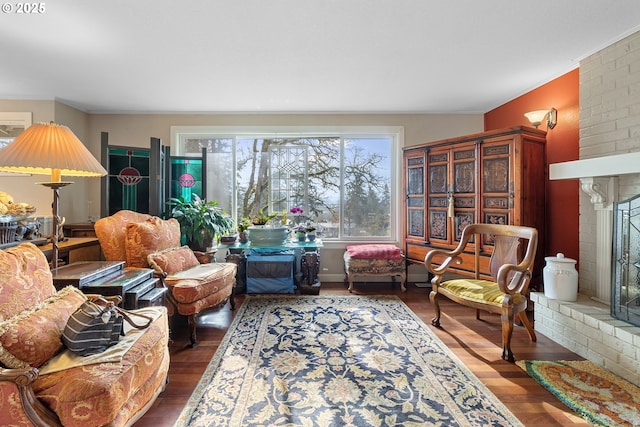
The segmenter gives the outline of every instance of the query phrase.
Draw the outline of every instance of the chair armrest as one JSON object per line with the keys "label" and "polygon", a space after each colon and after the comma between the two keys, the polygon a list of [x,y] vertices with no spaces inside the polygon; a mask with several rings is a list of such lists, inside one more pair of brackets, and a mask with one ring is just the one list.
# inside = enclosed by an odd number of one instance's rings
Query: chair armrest
{"label": "chair armrest", "polygon": [[[519,293],[524,294],[527,290],[529,281],[531,277],[531,273],[525,265],[522,263],[517,265],[513,264],[503,264],[498,271],[497,277],[497,281],[500,291],[506,294],[512,294]],[[514,275],[508,283],[509,275],[513,273]]]}
{"label": "chair armrest", "polygon": [[200,264],[205,264],[215,262],[215,253],[218,251],[205,252],[197,251],[193,251],[193,252]]}
{"label": "chair armrest", "polygon": [[[1,405],[5,408],[10,408],[21,416],[27,418],[35,427],[62,426],[56,414],[47,408],[36,398],[31,385],[38,377],[38,371],[36,368],[16,369],[8,369],[0,368],[0,395],[8,400]],[[17,389],[19,407],[16,406],[11,397]]]}
{"label": "chair armrest", "polygon": [[[448,267],[454,262],[460,264],[462,260],[459,256],[459,252],[453,251],[449,251],[433,249],[426,254],[424,263],[429,272],[436,276],[440,276],[445,273]],[[438,256],[445,258],[442,263],[436,263],[432,260]]]}

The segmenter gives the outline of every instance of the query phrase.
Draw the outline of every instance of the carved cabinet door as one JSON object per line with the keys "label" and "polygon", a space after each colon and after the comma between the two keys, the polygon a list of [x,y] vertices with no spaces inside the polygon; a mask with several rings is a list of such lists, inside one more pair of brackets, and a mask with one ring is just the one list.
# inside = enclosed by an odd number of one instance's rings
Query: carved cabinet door
{"label": "carved cabinet door", "polygon": [[407,152],[404,154],[405,171],[405,194],[406,198],[405,202],[406,222],[406,239],[410,241],[425,242],[425,236],[425,149]]}
{"label": "carved cabinet door", "polygon": [[508,137],[485,141],[481,147],[481,156],[482,178],[481,193],[482,213],[481,222],[492,224],[514,224],[513,210],[514,206],[514,172],[515,168],[514,161],[514,145],[512,137]]}
{"label": "carved cabinet door", "polygon": [[477,213],[477,154],[476,143],[468,143],[453,147],[431,149],[428,153],[428,219],[428,238],[431,243],[444,246],[455,246],[459,240],[463,227],[476,221]]}

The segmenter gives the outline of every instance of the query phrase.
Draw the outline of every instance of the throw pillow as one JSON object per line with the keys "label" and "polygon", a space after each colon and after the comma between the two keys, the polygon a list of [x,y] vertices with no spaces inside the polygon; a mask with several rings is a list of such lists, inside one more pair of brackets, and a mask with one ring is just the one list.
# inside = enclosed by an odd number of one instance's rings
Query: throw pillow
{"label": "throw pillow", "polygon": [[17,368],[40,367],[65,347],[60,339],[69,318],[87,298],[80,290],[72,286],[67,286],[40,304],[9,319],[0,323],[0,363],[10,368]]}
{"label": "throw pillow", "polygon": [[142,222],[152,217],[150,215],[127,210],[121,210],[108,217],[100,218],[94,225],[94,229],[99,241],[106,260],[125,260],[126,256],[125,239],[122,238],[126,233],[126,225],[131,222]]}
{"label": "throw pillow", "polygon": [[158,252],[170,248],[179,247],[181,235],[180,230],[180,226],[177,220],[173,218],[166,220],[156,217],[152,217],[145,221],[127,224],[125,242],[125,246],[127,257],[127,267],[149,268],[149,264],[147,258],[148,254]]}
{"label": "throw pillow", "polygon": [[14,247],[0,251],[0,285],[3,289],[0,293],[0,322],[10,318],[41,303],[57,292],[52,282],[52,276],[47,259],[41,250],[31,243],[24,243]]}
{"label": "throw pillow", "polygon": [[158,273],[166,273],[170,275],[190,268],[200,264],[199,262],[191,249],[187,246],[180,247],[166,249],[162,251],[149,254],[147,260],[150,266]]}

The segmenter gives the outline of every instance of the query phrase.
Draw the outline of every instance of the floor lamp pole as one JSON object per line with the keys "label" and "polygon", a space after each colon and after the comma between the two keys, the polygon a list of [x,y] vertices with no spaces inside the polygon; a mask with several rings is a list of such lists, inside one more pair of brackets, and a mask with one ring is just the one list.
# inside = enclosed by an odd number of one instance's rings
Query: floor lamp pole
{"label": "floor lamp pole", "polygon": [[70,182],[47,182],[38,184],[51,188],[53,192],[52,214],[53,212],[52,224],[53,230],[51,238],[52,248],[52,269],[56,269],[58,266],[58,261],[59,249],[58,245],[59,237],[59,225],[61,222],[59,215],[59,189],[72,183]]}

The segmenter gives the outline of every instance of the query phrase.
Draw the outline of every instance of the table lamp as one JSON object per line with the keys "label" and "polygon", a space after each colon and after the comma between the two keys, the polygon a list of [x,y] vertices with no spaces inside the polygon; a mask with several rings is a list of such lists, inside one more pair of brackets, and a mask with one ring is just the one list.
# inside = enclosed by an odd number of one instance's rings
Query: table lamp
{"label": "table lamp", "polygon": [[53,220],[53,231],[51,239],[53,252],[52,259],[52,268],[57,268],[59,250],[58,246],[60,217],[59,212],[59,189],[73,183],[61,180],[61,176],[92,177],[104,176],[108,173],[71,130],[67,126],[51,123],[37,123],[29,127],[7,146],[0,150],[0,171],[21,173],[51,175],[51,181],[37,183],[53,189],[53,202],[52,206]]}

